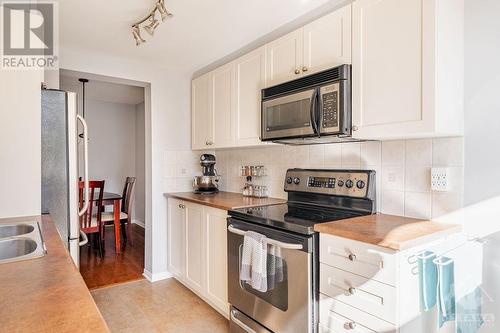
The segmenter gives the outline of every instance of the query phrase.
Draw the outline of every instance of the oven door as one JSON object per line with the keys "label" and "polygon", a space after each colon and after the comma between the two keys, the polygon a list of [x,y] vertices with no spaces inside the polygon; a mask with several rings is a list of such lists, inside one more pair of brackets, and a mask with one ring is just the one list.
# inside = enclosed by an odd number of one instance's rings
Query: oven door
{"label": "oven door", "polygon": [[[232,327],[246,328],[239,323],[243,322],[247,327],[257,323],[273,332],[288,333],[302,332],[307,333],[314,332],[313,308],[314,304],[312,278],[312,255],[311,250],[312,246],[308,246],[310,238],[295,235],[258,225],[230,218],[228,228],[228,298],[230,304],[245,316],[239,316],[239,320],[231,320]],[[262,234],[271,239],[281,242],[282,275],[272,283],[268,277],[268,292],[262,292],[255,290],[246,282],[240,281],[240,273],[244,234],[248,229]],[[247,317],[254,321],[244,321]],[[268,261],[272,257],[268,252]]]}
{"label": "oven door", "polygon": [[297,137],[312,136],[318,133],[318,121],[317,102],[319,90],[317,88],[308,90],[266,100],[262,101],[262,122],[261,135],[262,141]]}

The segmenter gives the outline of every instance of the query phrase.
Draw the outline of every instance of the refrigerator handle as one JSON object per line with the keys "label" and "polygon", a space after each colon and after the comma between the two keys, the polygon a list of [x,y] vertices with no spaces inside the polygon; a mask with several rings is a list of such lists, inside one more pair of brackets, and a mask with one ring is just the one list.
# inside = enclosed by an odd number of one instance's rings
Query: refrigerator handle
{"label": "refrigerator handle", "polygon": [[83,240],[79,242],[79,245],[80,247],[88,243],[88,238],[86,234],[82,231],[80,229],[80,234],[83,239]]}
{"label": "refrigerator handle", "polygon": [[88,129],[87,124],[83,117],[77,114],[77,118],[81,123],[83,127],[83,143],[84,175],[84,192],[85,202],[83,207],[78,213],[79,216],[82,216],[87,210],[89,206],[89,194],[88,159]]}

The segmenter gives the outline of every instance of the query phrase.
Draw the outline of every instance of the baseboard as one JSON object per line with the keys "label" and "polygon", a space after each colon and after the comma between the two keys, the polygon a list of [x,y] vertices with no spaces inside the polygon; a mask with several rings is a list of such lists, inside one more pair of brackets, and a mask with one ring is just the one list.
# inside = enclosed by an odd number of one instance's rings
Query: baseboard
{"label": "baseboard", "polygon": [[132,222],[132,223],[137,225],[143,228],[145,228],[145,223],[142,221],[133,219]]}
{"label": "baseboard", "polygon": [[145,269],[144,270],[143,275],[147,280],[151,282],[155,282],[173,277],[173,275],[169,273],[171,272],[166,271],[154,274],[149,271]]}

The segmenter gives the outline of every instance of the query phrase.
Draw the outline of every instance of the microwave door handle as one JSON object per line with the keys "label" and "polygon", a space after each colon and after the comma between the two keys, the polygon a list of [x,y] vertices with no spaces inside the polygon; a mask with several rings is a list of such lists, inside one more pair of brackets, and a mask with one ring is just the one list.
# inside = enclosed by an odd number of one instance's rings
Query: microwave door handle
{"label": "microwave door handle", "polygon": [[316,88],[313,93],[310,103],[310,115],[311,125],[313,129],[314,133],[318,135],[319,138],[320,134],[318,126],[318,120],[317,105],[317,101],[319,90],[319,88]]}

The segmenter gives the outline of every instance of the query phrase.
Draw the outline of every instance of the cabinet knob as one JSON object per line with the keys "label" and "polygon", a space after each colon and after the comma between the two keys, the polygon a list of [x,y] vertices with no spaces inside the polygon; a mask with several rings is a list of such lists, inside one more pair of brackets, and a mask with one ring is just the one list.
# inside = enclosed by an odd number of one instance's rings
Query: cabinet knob
{"label": "cabinet knob", "polygon": [[354,322],[349,322],[344,324],[344,328],[347,330],[352,330],[356,328],[356,323]]}
{"label": "cabinet knob", "polygon": [[358,131],[358,126],[354,125],[352,127],[352,131]]}
{"label": "cabinet knob", "polygon": [[213,145],[213,142],[211,141],[206,141],[206,145]]}
{"label": "cabinet knob", "polygon": [[348,259],[351,261],[355,261],[356,259],[356,255],[351,253],[351,254],[348,255]]}
{"label": "cabinet knob", "polygon": [[300,74],[300,70],[298,69],[296,69],[295,72],[295,74]]}
{"label": "cabinet knob", "polygon": [[352,287],[351,286],[348,290],[348,295],[354,295],[356,292],[356,288]]}
{"label": "cabinet knob", "polygon": [[185,207],[185,205],[181,204],[179,204],[179,208],[184,209]]}
{"label": "cabinet knob", "polygon": [[308,69],[305,65],[302,69],[303,72],[307,72],[308,70]]}

